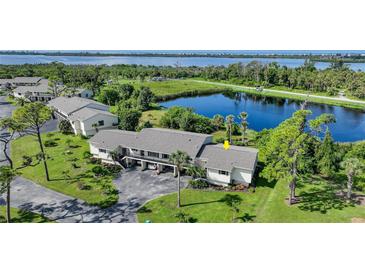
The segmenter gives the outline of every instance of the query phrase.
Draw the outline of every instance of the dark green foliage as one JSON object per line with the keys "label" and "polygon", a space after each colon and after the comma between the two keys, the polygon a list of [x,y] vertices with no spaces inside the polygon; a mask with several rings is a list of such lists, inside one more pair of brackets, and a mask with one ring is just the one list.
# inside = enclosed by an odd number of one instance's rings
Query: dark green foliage
{"label": "dark green foliage", "polygon": [[101,88],[100,93],[98,97],[99,101],[105,104],[111,105],[115,105],[120,99],[120,93],[117,85],[108,85]]}
{"label": "dark green foliage", "polygon": [[190,180],[189,182],[189,186],[194,189],[202,189],[207,188],[209,187],[209,183],[203,180]]}
{"label": "dark green foliage", "polygon": [[28,166],[32,164],[32,157],[25,155],[22,156],[23,166]]}
{"label": "dark green foliage", "polygon": [[331,135],[328,129],[327,130],[325,136],[322,143],[320,145],[317,150],[316,156],[317,166],[318,171],[322,174],[327,176],[331,176],[336,170],[337,157],[336,154],[336,147],[333,140]]}
{"label": "dark green foliage", "polygon": [[163,127],[188,131],[208,134],[214,132],[214,127],[210,119],[204,116],[194,113],[191,108],[187,108],[175,106],[168,109],[168,110],[162,117],[160,122]]}
{"label": "dark green foliage", "polygon": [[119,124],[119,128],[124,130],[135,131],[139,123],[139,120],[142,115],[142,114],[139,110],[135,109],[121,108],[118,110]]}
{"label": "dark green foliage", "polygon": [[48,140],[47,139],[44,143],[45,147],[53,147],[57,146],[57,142],[52,139]]}
{"label": "dark green foliage", "polygon": [[60,132],[64,134],[69,134],[73,132],[73,130],[71,124],[68,119],[67,121],[65,118],[65,120],[61,120],[59,123],[58,127]]}
{"label": "dark green foliage", "polygon": [[102,166],[96,166],[92,168],[92,172],[97,176],[105,176],[109,175],[109,171],[105,168]]}
{"label": "dark green foliage", "polygon": [[139,107],[142,111],[148,110],[153,99],[153,94],[149,87],[142,87],[139,92],[139,94],[137,98],[137,103]]}
{"label": "dark green foliage", "polygon": [[89,151],[88,151],[86,151],[83,153],[83,157],[84,159],[88,159],[93,156],[92,155]]}

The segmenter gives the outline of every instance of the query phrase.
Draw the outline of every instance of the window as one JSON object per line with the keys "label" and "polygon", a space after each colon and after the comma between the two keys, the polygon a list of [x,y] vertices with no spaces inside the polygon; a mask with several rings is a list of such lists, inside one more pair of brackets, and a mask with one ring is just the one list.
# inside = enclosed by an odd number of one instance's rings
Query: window
{"label": "window", "polygon": [[98,125],[100,126],[104,126],[104,120],[100,120],[99,122],[98,120]]}
{"label": "window", "polygon": [[223,175],[228,176],[229,174],[229,172],[221,170],[220,170],[217,172],[221,175]]}
{"label": "window", "polygon": [[99,149],[99,152],[101,153],[105,153],[108,152],[104,149]]}
{"label": "window", "polygon": [[168,159],[169,157],[169,155],[167,154],[162,154],[162,158],[164,159]]}
{"label": "window", "polygon": [[148,156],[152,157],[159,158],[159,153],[152,152],[148,151]]}

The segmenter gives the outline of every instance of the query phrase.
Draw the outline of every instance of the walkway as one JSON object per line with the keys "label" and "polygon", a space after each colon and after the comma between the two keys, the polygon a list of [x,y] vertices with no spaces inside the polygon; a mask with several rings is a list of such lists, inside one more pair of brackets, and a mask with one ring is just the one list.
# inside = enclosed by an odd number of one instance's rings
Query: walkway
{"label": "walkway", "polygon": [[[295,95],[303,97],[303,99],[308,98],[312,98],[325,99],[334,101],[345,102],[360,104],[361,104],[365,105],[365,101],[350,99],[343,97],[333,97],[317,95],[309,95],[301,93],[294,92],[288,91],[284,91],[272,89],[263,89],[263,91],[268,92],[270,92],[280,94],[291,95]],[[252,87],[238,85],[223,83],[207,81],[199,80],[191,80],[193,81],[202,83],[213,84],[215,85],[229,87],[243,90],[246,89],[252,90],[256,90],[256,88]]]}
{"label": "walkway", "polygon": [[[29,180],[19,177],[12,183],[11,206],[41,214],[50,219],[59,222],[71,223],[88,222],[100,223],[101,222],[137,222],[136,213],[138,208],[148,201],[162,195],[171,193],[176,191],[176,180],[171,173],[156,175],[154,171],[148,170],[142,172],[138,170],[130,170],[123,173],[119,178],[114,181],[119,191],[119,202],[110,208],[104,209],[94,206],[87,205],[84,201],[59,193],[39,185]],[[4,197],[0,198],[0,206],[5,204]],[[182,183],[182,187],[186,186],[186,183]]]}

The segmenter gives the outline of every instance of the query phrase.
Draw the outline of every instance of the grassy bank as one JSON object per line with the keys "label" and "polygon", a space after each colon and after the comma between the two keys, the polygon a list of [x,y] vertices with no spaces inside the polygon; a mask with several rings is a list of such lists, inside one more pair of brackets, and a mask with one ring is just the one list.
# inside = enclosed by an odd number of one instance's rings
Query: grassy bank
{"label": "grassy bank", "polygon": [[[16,208],[11,208],[11,222],[14,223],[40,223],[53,222],[42,215],[31,212]],[[6,221],[6,207],[4,206],[0,206],[0,223],[5,223]]]}
{"label": "grassy bank", "polygon": [[[281,87],[276,87],[272,89],[265,89],[262,91],[258,91],[253,87],[251,88],[238,85],[227,82],[215,82],[207,81],[207,83],[214,84],[214,83],[221,86],[225,86],[230,89],[234,91],[242,92],[250,94],[279,98],[290,99],[302,101],[307,100],[314,103],[325,104],[358,109],[365,110],[365,99],[363,103],[349,102],[344,100],[340,101],[332,98],[322,93],[315,93],[311,92],[310,95],[325,96],[329,98],[319,98],[311,96],[307,97],[307,91],[301,90],[289,89]],[[205,80],[200,79],[196,79],[196,81],[201,81],[205,82]],[[362,101],[364,100],[357,99],[356,100]],[[294,94],[296,93],[302,93],[300,94]],[[279,93],[284,92],[286,93]]]}
{"label": "grassy bank", "polygon": [[148,81],[130,80],[122,79],[118,82],[132,84],[136,88],[140,88],[141,86],[145,86],[149,87],[154,94],[157,101],[165,101],[174,99],[180,97],[203,95],[218,93],[230,90],[230,88],[218,86],[218,85],[206,83],[197,82],[189,79],[160,81]]}
{"label": "grassy bank", "polygon": [[42,134],[43,142],[52,141],[55,143],[51,146],[45,147],[48,158],[47,162],[49,167],[50,181],[46,181],[43,163],[37,161],[35,155],[40,152],[38,142],[34,136],[27,136],[14,140],[11,144],[11,153],[16,167],[23,167],[23,156],[28,156],[33,158],[32,165],[20,169],[22,176],[48,188],[85,201],[90,204],[103,207],[107,207],[117,202],[118,198],[118,193],[112,181],[112,176],[95,177],[92,168],[99,165],[91,162],[84,154],[89,152],[89,146],[86,140],[74,135],[64,135],[60,133],[53,133],[51,134]]}

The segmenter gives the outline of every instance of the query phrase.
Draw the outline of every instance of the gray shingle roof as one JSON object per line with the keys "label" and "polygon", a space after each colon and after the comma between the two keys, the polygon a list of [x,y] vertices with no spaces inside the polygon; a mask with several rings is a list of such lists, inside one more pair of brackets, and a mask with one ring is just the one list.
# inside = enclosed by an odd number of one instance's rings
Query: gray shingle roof
{"label": "gray shingle roof", "polygon": [[178,150],[186,152],[191,158],[195,158],[206,141],[212,135],[201,134],[169,129],[153,128],[146,128],[138,133],[128,131],[116,130],[102,130],[89,140],[91,141],[89,142],[98,144],[115,149],[119,145],[125,147],[139,149],[147,151],[158,152],[168,154],[174,153]]}
{"label": "gray shingle roof", "polygon": [[33,86],[20,86],[16,87],[13,91],[16,93],[25,93],[29,92],[42,93],[50,93],[48,86],[48,81],[46,82],[42,82],[41,84]]}
{"label": "gray shingle roof", "polygon": [[0,84],[12,83],[12,79],[0,79]]}
{"label": "gray shingle roof", "polygon": [[67,97],[63,97],[61,96],[49,101],[48,106],[52,107],[68,114],[70,114],[74,112],[79,109],[83,108],[91,104],[95,104],[97,105],[104,106],[106,110],[107,109],[109,108],[107,106],[103,104],[90,99],[83,98],[79,97],[70,97],[72,98]]}
{"label": "gray shingle roof", "polygon": [[205,167],[221,170],[227,171],[231,172],[234,167],[249,170],[253,170],[255,167],[258,151],[258,150],[253,148],[234,146],[232,144],[228,150],[224,149],[222,144],[211,144],[204,146],[198,158],[206,161]]}
{"label": "gray shingle roof", "polygon": [[120,130],[101,130],[89,140],[89,142],[96,145],[100,148],[104,148],[109,150],[113,150],[115,149],[120,145],[124,147],[134,147],[136,139],[138,133],[136,132]]}
{"label": "gray shingle roof", "polygon": [[15,77],[15,78],[11,80],[11,82],[16,84],[20,83],[35,84],[39,82],[42,78],[40,77]]}
{"label": "gray shingle roof", "polygon": [[177,130],[157,128],[144,128],[137,137],[139,146],[140,149],[168,154],[174,153],[178,150],[185,152],[193,159],[196,157],[207,138],[211,137],[211,135],[202,134],[183,131]]}
{"label": "gray shingle roof", "polygon": [[85,107],[72,113],[72,115],[68,118],[72,121],[79,120],[85,120],[90,118],[94,116],[99,114],[116,117],[117,116],[107,111],[99,110],[91,108]]}

